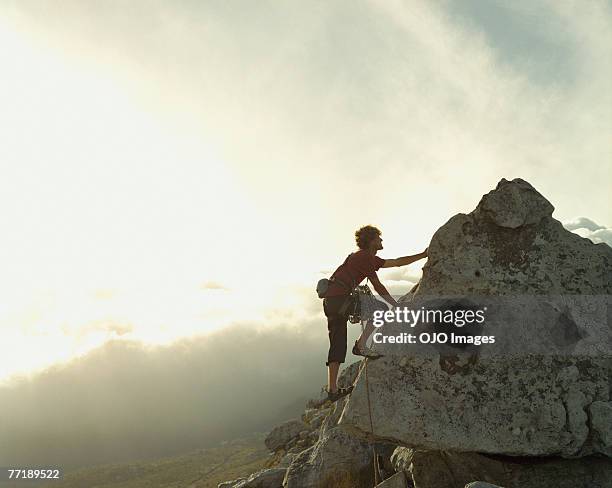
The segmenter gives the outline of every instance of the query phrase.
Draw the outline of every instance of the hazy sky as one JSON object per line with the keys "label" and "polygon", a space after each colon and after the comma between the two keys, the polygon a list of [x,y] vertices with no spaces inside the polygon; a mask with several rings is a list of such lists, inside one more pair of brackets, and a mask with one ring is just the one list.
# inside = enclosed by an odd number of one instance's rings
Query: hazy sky
{"label": "hazy sky", "polygon": [[[578,232],[610,240],[612,165],[612,4],[604,1],[277,1],[57,1],[4,1],[0,5],[0,217],[4,231],[0,255],[0,333],[11,347],[0,356],[0,378],[70,358],[116,337],[162,344],[247,320],[252,328],[271,328],[290,319],[294,327],[319,315],[321,337],[326,334],[324,317],[313,291],[316,280],[337,266],[354,247],[353,232],[367,222],[383,229],[383,258],[421,252],[436,229],[458,212],[469,212],[501,178],[523,177],[553,203],[557,220],[590,219]],[[422,263],[382,274],[393,292],[404,293],[418,278]]]}

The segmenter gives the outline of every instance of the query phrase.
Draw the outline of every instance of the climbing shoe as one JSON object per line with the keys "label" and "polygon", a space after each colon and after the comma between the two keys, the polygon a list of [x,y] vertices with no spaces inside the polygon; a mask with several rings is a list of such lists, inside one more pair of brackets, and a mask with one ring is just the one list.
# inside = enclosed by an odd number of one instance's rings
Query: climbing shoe
{"label": "climbing shoe", "polygon": [[352,349],[352,353],[355,355],[360,356],[373,360],[377,359],[383,356],[384,355],[379,354],[371,349],[369,348],[360,349],[358,345],[358,341],[355,341],[354,345]]}
{"label": "climbing shoe", "polygon": [[335,392],[327,392],[327,400],[334,402],[343,397],[351,393],[354,387],[352,386],[351,386],[347,388],[340,388]]}

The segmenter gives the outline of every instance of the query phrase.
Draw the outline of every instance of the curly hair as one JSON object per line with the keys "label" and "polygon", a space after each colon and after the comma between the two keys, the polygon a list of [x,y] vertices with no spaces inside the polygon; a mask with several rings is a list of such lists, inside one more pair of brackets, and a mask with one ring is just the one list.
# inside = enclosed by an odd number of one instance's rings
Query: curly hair
{"label": "curly hair", "polygon": [[357,245],[360,249],[367,249],[371,241],[375,238],[381,235],[381,231],[377,227],[369,225],[367,225],[358,229],[355,233],[355,238]]}

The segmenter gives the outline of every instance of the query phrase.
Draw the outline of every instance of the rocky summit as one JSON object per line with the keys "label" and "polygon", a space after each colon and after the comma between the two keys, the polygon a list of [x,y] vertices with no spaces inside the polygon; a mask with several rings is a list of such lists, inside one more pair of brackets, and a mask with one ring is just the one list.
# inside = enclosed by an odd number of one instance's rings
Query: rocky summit
{"label": "rocky summit", "polygon": [[595,243],[565,229],[560,222],[552,217],[554,207],[526,181],[517,178],[511,181],[502,179],[494,190],[483,196],[475,210],[468,214],[457,214],[436,231],[431,240],[428,250],[429,257],[423,269],[423,275],[413,295],[477,294],[481,295],[542,294],[608,294],[612,294],[612,249],[605,243]]}
{"label": "rocky summit", "polygon": [[607,488],[612,487],[612,251],[606,243],[597,244],[568,231],[552,215],[554,206],[526,181],[519,179],[502,179],[492,191],[483,196],[474,212],[452,216],[432,237],[421,281],[399,302],[413,306],[441,296],[502,298],[513,312],[499,315],[498,331],[511,330],[500,342],[473,348],[429,348],[427,354],[390,344],[372,346],[385,357],[357,362],[345,368],[340,377],[341,386],[356,385],[351,394],[334,403],[312,399],[301,418],[283,422],[269,433],[266,443],[271,452],[268,468],[247,478],[222,483],[224,488],[359,488],[363,487],[412,488]]}

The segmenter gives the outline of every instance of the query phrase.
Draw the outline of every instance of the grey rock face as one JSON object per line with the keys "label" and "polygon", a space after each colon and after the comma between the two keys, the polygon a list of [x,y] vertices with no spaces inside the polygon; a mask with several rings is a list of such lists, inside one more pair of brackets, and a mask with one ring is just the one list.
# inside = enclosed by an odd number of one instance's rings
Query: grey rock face
{"label": "grey rock face", "polygon": [[590,419],[594,440],[594,450],[610,457],[612,457],[612,402],[595,401],[589,405]]}
{"label": "grey rock face", "polygon": [[289,466],[293,461],[297,455],[298,454],[290,453],[286,453],[280,460],[277,466],[275,467],[284,468],[288,468]]}
{"label": "grey rock face", "polygon": [[554,208],[548,201],[527,182],[519,178],[509,181],[503,178],[494,190],[483,196],[475,212],[482,220],[489,221],[500,227],[515,228],[525,225],[537,224],[544,218],[552,216]]}
{"label": "grey rock face", "polygon": [[461,453],[442,451],[427,451],[405,448],[397,448],[393,456],[396,469],[405,469],[414,486],[420,488],[455,488],[463,486],[474,488],[504,487],[511,488],[554,488],[605,487],[612,486],[612,459],[599,457],[588,457],[577,459],[548,458],[530,462],[524,458],[516,458],[500,456],[488,456],[476,453]]}
{"label": "grey rock face", "polygon": [[314,446],[300,453],[289,466],[283,485],[286,488],[351,488],[365,486],[372,486],[372,449],[368,444],[356,438],[337,428],[333,428],[324,434]]}
{"label": "grey rock face", "polygon": [[273,429],[265,440],[266,447],[274,452],[288,444],[293,439],[299,437],[300,432],[308,429],[307,424],[297,419],[284,422]]}
{"label": "grey rock face", "polygon": [[356,361],[343,369],[338,378],[338,387],[348,387],[354,384],[357,377],[360,369],[362,365],[362,361]]}
{"label": "grey rock face", "polygon": [[495,190],[484,196],[475,210],[468,214],[457,214],[435,232],[428,248],[428,260],[423,268],[423,276],[413,295],[444,295],[463,294],[486,295],[541,294],[612,294],[612,249],[604,243],[596,244],[565,229],[562,224],[551,216],[554,207],[526,181],[517,178],[511,181],[502,179]]}
{"label": "grey rock face", "polygon": [[[558,455],[566,457],[583,456],[594,452],[607,453],[610,446],[606,421],[608,413],[609,381],[612,370],[611,358],[547,357],[504,357],[451,362],[451,358],[431,357],[384,357],[368,364],[371,407],[374,415],[374,436],[399,444],[428,449],[497,453],[519,456],[539,456]],[[365,380],[360,378],[339,420],[339,425],[356,435],[371,438]],[[586,409],[594,402],[603,402],[594,406],[596,425],[590,427]],[[594,444],[588,440],[591,433],[598,439]]]}
{"label": "grey rock face", "polygon": [[370,443],[352,435],[338,426],[338,420],[348,401],[348,396],[330,405],[327,414],[319,430],[319,436],[317,441],[313,446],[298,453],[293,459],[289,467],[283,484],[284,488],[357,488],[373,486],[374,476],[373,467],[374,451],[383,461],[380,465],[381,471],[390,472],[392,468],[389,463],[385,464],[384,460],[388,460],[395,446],[384,442],[378,442]]}

